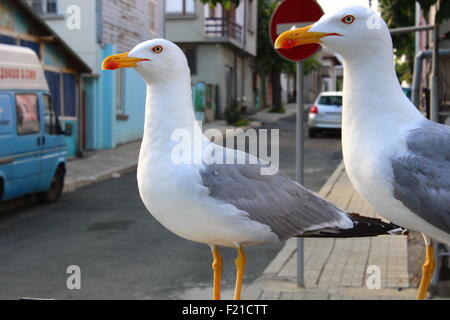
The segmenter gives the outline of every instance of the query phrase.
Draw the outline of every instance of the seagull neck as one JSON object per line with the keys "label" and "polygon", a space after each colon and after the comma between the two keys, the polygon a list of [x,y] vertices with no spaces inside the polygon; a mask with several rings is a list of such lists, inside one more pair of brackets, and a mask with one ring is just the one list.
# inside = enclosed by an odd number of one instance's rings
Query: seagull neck
{"label": "seagull neck", "polygon": [[346,59],[344,63],[344,101],[343,120],[345,125],[355,124],[353,120],[358,119],[381,121],[385,117],[389,117],[396,120],[400,124],[418,120],[421,116],[420,112],[414,108],[402,90],[401,86],[396,75],[394,64],[393,55],[390,50],[379,50],[379,51],[367,53],[359,56],[355,55],[350,59]]}
{"label": "seagull neck", "polygon": [[147,85],[147,98],[145,116],[145,123],[144,138],[155,139],[163,142],[167,142],[171,140],[172,134],[175,130],[184,130],[192,134],[200,128],[196,120],[192,103],[192,93],[190,83],[184,84],[180,83],[160,83]]}

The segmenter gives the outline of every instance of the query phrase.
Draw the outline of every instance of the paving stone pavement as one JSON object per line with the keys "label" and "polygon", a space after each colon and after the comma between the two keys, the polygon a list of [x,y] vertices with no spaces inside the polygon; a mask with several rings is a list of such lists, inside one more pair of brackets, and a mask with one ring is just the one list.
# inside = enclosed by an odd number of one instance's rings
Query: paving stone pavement
{"label": "paving stone pavement", "polygon": [[[262,276],[253,283],[247,290],[247,299],[300,299],[304,300],[341,299],[415,299],[416,289],[410,288],[408,272],[407,241],[407,236],[381,236],[368,238],[330,239],[304,239],[304,271],[305,288],[298,288],[296,279],[297,268],[296,239],[291,239],[287,241],[284,247],[267,268]],[[377,216],[373,209],[353,188],[346,174],[343,162],[336,170],[321,190],[320,194],[343,209],[372,217]],[[373,273],[379,271],[380,277],[380,289],[369,289],[366,284]]]}

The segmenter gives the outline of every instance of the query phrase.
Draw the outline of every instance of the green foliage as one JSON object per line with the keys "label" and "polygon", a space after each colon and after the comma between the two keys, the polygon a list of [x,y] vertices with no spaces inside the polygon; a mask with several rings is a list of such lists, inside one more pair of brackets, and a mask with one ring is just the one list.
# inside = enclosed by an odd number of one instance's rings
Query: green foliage
{"label": "green foliage", "polygon": [[[274,68],[282,72],[294,74],[296,71],[295,63],[284,59],[279,55],[273,47],[269,32],[270,20],[272,14],[276,7],[282,0],[260,0],[258,3],[258,25],[257,48],[256,69],[259,74],[264,75],[270,74]],[[304,61],[304,74],[308,74],[312,71],[320,67],[320,63],[313,57],[311,57]]]}
{"label": "green foliage", "polygon": [[283,106],[279,107],[281,108],[274,108],[272,107],[269,112],[272,113],[285,113],[286,111],[285,107]]}
{"label": "green foliage", "polygon": [[[415,24],[415,2],[410,0],[398,0],[394,1],[390,0],[380,0],[380,6],[383,19],[387,22],[389,28],[396,28],[400,27],[411,26]],[[393,35],[393,40],[397,61],[396,66],[398,77],[402,80],[410,81],[412,77],[413,67],[415,52],[415,37],[414,33],[405,33],[407,34]],[[402,63],[401,57],[405,56],[406,60]]]}
{"label": "green foliage", "polygon": [[[435,19],[435,23],[440,24],[445,20],[450,18],[450,1],[446,0],[441,0],[440,3],[439,9],[436,15]],[[436,4],[439,0],[418,0],[419,4],[420,3],[421,7],[425,12],[425,16],[428,16],[428,13],[431,7]]]}
{"label": "green foliage", "polygon": [[290,72],[295,72],[295,64],[285,60],[279,56],[273,47],[269,32],[270,18],[275,8],[280,1],[260,0],[258,4],[258,24],[257,47],[256,69],[259,74],[264,75],[270,74],[273,69]]}
{"label": "green foliage", "polygon": [[218,4],[221,4],[226,10],[230,9],[233,4],[237,7],[239,4],[240,0],[201,0],[202,3],[209,4],[209,5],[214,7]]}
{"label": "green foliage", "polygon": [[247,119],[243,118],[242,118],[233,124],[235,125],[233,126],[240,127],[247,126],[249,125],[249,121]]}
{"label": "green foliage", "polygon": [[239,122],[242,118],[241,112],[241,108],[239,102],[235,99],[225,110],[224,114],[225,120],[227,124],[234,125]]}

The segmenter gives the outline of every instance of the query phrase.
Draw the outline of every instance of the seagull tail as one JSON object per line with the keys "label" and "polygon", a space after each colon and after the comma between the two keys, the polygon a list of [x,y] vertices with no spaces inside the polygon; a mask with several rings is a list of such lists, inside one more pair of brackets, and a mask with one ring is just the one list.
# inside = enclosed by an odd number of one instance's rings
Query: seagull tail
{"label": "seagull tail", "polygon": [[394,224],[385,222],[380,219],[367,217],[361,215],[356,213],[349,213],[349,217],[353,220],[354,224],[353,228],[345,229],[327,228],[306,232],[296,237],[309,238],[341,238],[364,237],[371,237],[381,235],[404,235],[409,234],[407,230]]}

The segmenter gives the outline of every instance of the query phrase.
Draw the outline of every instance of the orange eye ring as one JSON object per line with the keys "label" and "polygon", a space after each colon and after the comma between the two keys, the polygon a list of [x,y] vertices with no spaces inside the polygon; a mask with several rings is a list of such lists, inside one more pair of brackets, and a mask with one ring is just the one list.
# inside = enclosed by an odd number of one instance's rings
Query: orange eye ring
{"label": "orange eye ring", "polygon": [[351,24],[355,21],[355,17],[352,15],[347,15],[341,19],[341,23],[342,22],[346,24]]}
{"label": "orange eye ring", "polygon": [[154,46],[152,49],[153,52],[158,54],[162,52],[163,51],[163,47],[160,45],[156,45],[158,46]]}

